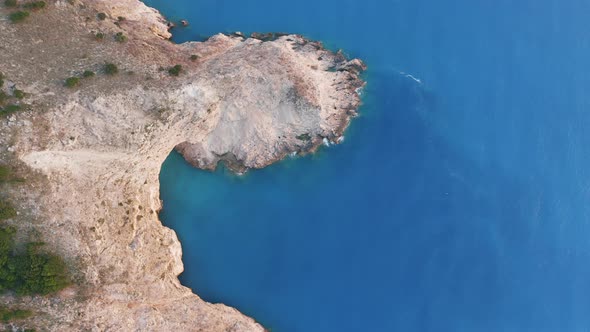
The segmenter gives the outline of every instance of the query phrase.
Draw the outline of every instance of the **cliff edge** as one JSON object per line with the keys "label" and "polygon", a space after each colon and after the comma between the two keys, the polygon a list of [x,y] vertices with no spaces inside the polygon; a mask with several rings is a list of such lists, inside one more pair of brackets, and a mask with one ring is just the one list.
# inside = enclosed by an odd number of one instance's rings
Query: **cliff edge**
{"label": "cliff edge", "polygon": [[74,274],[75,284],[52,297],[20,297],[2,294],[0,302],[34,310],[37,314],[25,321],[25,325],[55,331],[263,331],[263,327],[234,309],[221,304],[208,304],[179,283],[177,277],[183,270],[180,244],[174,232],[160,224],[159,173],[162,162],[176,148],[191,164],[204,169],[213,169],[222,161],[237,172],[264,167],[291,154],[313,152],[325,139],[337,144],[360,104],[358,91],[364,84],[359,75],[366,68],[360,60],[350,60],[298,35],[274,35],[270,38],[247,38],[239,34],[213,36],[205,42],[171,43],[166,20],[161,15],[138,0],[48,1],[46,8],[35,10],[22,22],[14,23],[7,17],[16,10],[0,5],[0,70],[5,76],[3,90],[6,96],[14,96],[17,89],[25,94],[14,100],[15,110],[0,112],[0,163],[13,167],[26,182],[19,184],[1,184],[2,196],[16,206],[18,215],[7,222],[18,227],[20,235],[42,238],[50,249],[63,256]]}

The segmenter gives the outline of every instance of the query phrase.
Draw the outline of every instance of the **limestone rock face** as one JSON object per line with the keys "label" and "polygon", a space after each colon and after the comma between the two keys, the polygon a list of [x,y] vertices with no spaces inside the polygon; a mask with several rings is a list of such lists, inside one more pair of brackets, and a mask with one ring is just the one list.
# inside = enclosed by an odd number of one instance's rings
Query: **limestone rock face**
{"label": "limestone rock face", "polygon": [[[214,36],[205,42],[194,42],[177,45],[165,40],[170,36],[164,18],[138,0],[95,0],[91,1],[56,1],[18,26],[0,19],[0,69],[10,81],[3,89],[9,95],[13,85],[27,92],[24,111],[0,119],[0,161],[16,166],[27,179],[26,184],[3,189],[20,211],[19,216],[10,222],[26,233],[38,234],[52,250],[64,256],[76,278],[76,285],[51,298],[17,298],[5,294],[0,301],[43,312],[25,323],[45,329],[60,331],[262,331],[264,327],[234,309],[221,304],[208,304],[178,282],[177,276],[183,271],[181,246],[174,232],[161,224],[157,213],[161,208],[158,177],[161,164],[173,149],[177,149],[191,164],[204,169],[214,169],[221,160],[238,172],[264,167],[290,154],[313,152],[325,139],[337,143],[360,104],[358,90],[365,84],[358,76],[366,68],[360,60],[349,60],[341,53],[334,53],[297,35],[281,35],[265,41],[236,34]],[[64,87],[62,81],[85,70],[97,71],[96,77],[84,79],[75,90]],[[120,73],[111,76],[103,73],[104,63],[116,63]],[[121,31],[129,38],[125,43],[115,42],[112,36]],[[179,76],[171,76],[167,69],[177,64],[183,68]],[[94,19],[99,11],[108,14],[105,21]],[[106,34],[104,41],[95,41],[97,31]],[[0,17],[9,13],[0,6]]]}
{"label": "limestone rock face", "polygon": [[[199,168],[214,169],[220,159],[226,161],[235,168],[262,168],[290,153],[310,151],[325,139],[337,142],[360,103],[356,89],[363,85],[357,74],[348,68],[350,62],[322,48],[320,44],[307,41],[300,36],[288,35],[266,43],[256,39],[240,40],[220,56],[205,63],[191,80],[199,90],[199,95],[209,99],[207,107],[208,128],[206,137],[195,139],[189,135],[185,142],[177,147],[187,160]],[[230,38],[220,35],[216,39]]]}

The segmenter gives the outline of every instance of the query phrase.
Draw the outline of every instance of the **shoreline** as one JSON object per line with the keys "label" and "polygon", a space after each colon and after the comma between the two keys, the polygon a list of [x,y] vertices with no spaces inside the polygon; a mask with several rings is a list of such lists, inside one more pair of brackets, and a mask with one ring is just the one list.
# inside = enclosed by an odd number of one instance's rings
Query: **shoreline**
{"label": "shoreline", "polygon": [[[11,187],[6,191],[22,213],[8,222],[38,232],[48,247],[62,255],[75,274],[78,284],[51,298],[20,298],[2,295],[4,301],[45,313],[27,320],[31,325],[56,330],[158,330],[261,331],[265,329],[252,319],[227,306],[205,302],[177,280],[183,269],[181,246],[174,231],[162,225],[157,213],[162,207],[159,191],[159,175],[161,164],[174,148],[184,143],[185,158],[201,168],[211,167],[228,156],[235,159],[235,167],[262,168],[294,153],[307,153],[321,145],[324,139],[339,140],[361,102],[355,90],[364,85],[359,73],[365,68],[360,60],[349,60],[297,35],[287,35],[268,42],[217,35],[204,42],[170,43],[163,15],[138,0],[104,0],[86,4],[57,1],[17,26],[1,21],[0,44],[16,45],[0,56],[1,71],[27,93],[27,109],[2,119],[0,141],[10,149],[0,154],[2,163],[20,165],[27,178],[26,190]],[[62,80],[85,70],[96,71],[96,77],[85,79],[75,88],[64,87]],[[120,72],[112,76],[103,72],[103,65],[111,62],[117,65]],[[179,76],[170,75],[166,69],[178,64],[183,67]],[[120,31],[127,37],[123,42],[111,39]],[[99,31],[108,37],[101,41],[93,39]],[[101,11],[107,14],[106,21],[94,18]],[[8,9],[0,7],[0,15],[6,15]],[[200,55],[195,62],[189,58],[194,54]]]}

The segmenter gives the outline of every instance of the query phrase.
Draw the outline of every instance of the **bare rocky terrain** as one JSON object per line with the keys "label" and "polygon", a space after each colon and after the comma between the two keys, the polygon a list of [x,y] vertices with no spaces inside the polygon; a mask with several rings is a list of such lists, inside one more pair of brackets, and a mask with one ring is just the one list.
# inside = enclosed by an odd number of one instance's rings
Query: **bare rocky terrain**
{"label": "bare rocky terrain", "polygon": [[[23,22],[13,23],[7,17],[16,10],[0,5],[0,70],[5,76],[4,92],[10,96],[16,88],[25,92],[25,99],[13,101],[21,110],[0,116],[0,164],[10,166],[26,182],[1,185],[1,196],[17,207],[18,216],[6,222],[19,228],[18,238],[45,240],[49,249],[64,257],[74,277],[74,285],[53,296],[18,297],[8,294],[0,296],[0,303],[34,310],[34,316],[17,324],[4,324],[7,330],[33,327],[45,331],[263,331],[263,327],[234,309],[221,304],[208,304],[179,283],[177,276],[183,271],[181,246],[174,232],[161,225],[157,215],[161,207],[158,176],[162,162],[175,147],[196,167],[213,170],[221,160],[237,172],[264,167],[292,153],[312,153],[325,139],[337,144],[360,103],[358,91],[365,83],[358,76],[365,68],[361,60],[349,60],[342,54],[325,50],[321,44],[296,35],[277,36],[266,41],[239,35],[215,35],[205,42],[194,42],[178,45],[170,42],[165,18],[138,0],[73,0],[69,1],[49,1],[46,8],[34,11]],[[119,73],[110,75],[104,72],[106,63],[116,64]],[[64,83],[68,77],[81,77],[78,86],[66,87]],[[178,76],[171,75],[168,70],[177,64],[183,67]],[[83,71],[94,71],[96,76],[82,78]],[[122,33],[125,41],[117,41],[116,33]],[[97,13],[106,13],[106,20],[98,19]]]}

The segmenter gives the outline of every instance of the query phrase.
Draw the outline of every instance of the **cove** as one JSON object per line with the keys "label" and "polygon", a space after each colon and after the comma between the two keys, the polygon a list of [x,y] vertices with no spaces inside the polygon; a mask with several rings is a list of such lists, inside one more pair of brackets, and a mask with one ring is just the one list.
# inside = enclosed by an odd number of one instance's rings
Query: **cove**
{"label": "cove", "polygon": [[589,216],[590,158],[586,148],[590,138],[589,98],[585,96],[590,84],[590,47],[586,17],[590,5],[581,1],[497,1],[488,3],[459,0],[441,2],[423,1],[300,1],[295,4],[261,0],[245,3],[234,1],[146,0],[171,19],[189,19],[190,27],[173,31],[177,42],[198,39],[222,31],[286,31],[304,34],[367,61],[369,68],[361,116],[354,120],[343,144],[323,149],[316,155],[288,160],[239,178],[222,169],[212,173],[193,169],[175,152],[164,163],[161,173],[162,222],[176,231],[182,244],[185,269],[179,280],[209,302],[221,302],[239,309],[274,331],[581,331],[590,326]]}

